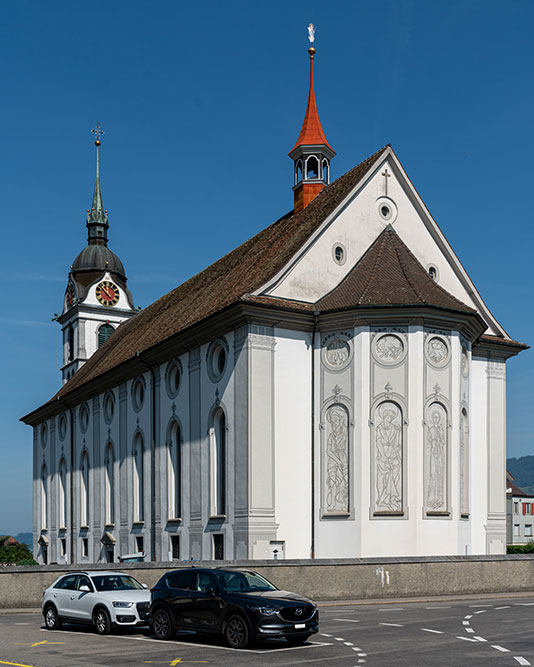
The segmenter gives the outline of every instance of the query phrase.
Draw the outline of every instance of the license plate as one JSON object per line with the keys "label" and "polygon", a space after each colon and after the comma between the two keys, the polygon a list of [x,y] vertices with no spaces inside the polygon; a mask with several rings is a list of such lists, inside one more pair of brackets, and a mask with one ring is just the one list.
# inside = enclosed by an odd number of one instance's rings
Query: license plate
{"label": "license plate", "polygon": [[295,624],[294,627],[296,629],[303,629],[307,626],[306,625],[305,623],[298,623],[300,624]]}

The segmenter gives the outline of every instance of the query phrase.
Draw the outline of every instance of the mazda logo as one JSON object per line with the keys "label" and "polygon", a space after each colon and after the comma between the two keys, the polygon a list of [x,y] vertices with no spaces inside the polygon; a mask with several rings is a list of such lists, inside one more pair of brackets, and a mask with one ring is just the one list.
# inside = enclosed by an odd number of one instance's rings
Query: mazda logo
{"label": "mazda logo", "polygon": [[301,608],[296,608],[295,611],[295,615],[300,616],[303,614],[303,609]]}

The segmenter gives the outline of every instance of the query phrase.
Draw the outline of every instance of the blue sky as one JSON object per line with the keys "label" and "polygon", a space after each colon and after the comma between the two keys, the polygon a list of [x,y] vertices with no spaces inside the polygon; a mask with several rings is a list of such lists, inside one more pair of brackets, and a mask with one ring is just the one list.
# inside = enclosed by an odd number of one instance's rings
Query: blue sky
{"label": "blue sky", "polygon": [[[60,385],[60,328],[50,318],[60,310],[70,264],[86,242],[85,216],[94,188],[94,148],[90,131],[98,119],[106,132],[100,157],[103,200],[110,216],[110,247],[122,258],[137,305],[147,305],[288,211],[292,205],[292,166],[287,155],[300,131],[308,93],[307,23],[316,24],[316,91],[319,111],[327,138],[338,154],[331,164],[335,178],[390,141],[415,185],[495,316],[513,337],[529,344],[534,323],[532,266],[533,214],[531,203],[533,176],[534,59],[531,33],[534,5],[531,0],[485,1],[430,0],[335,1],[203,2],[115,0],[84,2],[18,0],[4,4],[0,26],[0,70],[3,92],[0,119],[2,133],[1,206],[3,237],[0,270],[4,296],[0,330],[4,366],[0,410],[0,533],[31,530],[32,434],[18,419],[48,399]],[[534,454],[534,428],[532,422],[534,354],[529,350],[508,363],[508,456]]]}

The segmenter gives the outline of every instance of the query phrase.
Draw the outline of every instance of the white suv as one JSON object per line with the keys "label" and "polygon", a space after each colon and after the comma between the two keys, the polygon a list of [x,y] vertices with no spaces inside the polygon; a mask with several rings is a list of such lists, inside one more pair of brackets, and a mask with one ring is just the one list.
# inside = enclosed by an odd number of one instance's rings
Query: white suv
{"label": "white suv", "polygon": [[108,634],[113,626],[120,626],[124,627],[148,624],[148,618],[150,602],[150,594],[145,584],[141,584],[133,577],[125,573],[110,571],[100,571],[96,572],[80,572],[63,575],[44,591],[42,611],[47,629],[54,630],[60,628],[62,622],[92,624],[98,634]]}

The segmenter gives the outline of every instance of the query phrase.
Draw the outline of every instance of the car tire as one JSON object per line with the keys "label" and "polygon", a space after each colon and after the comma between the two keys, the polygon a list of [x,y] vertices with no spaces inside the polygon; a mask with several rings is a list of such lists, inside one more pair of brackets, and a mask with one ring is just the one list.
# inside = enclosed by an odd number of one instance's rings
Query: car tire
{"label": "car tire", "polygon": [[94,613],[93,619],[95,630],[99,635],[106,635],[110,633],[111,629],[111,622],[109,614],[104,608],[100,607]]}
{"label": "car tire", "polygon": [[151,617],[151,624],[153,632],[157,639],[162,640],[169,640],[173,633],[172,622],[170,615],[166,610],[161,608],[156,611]]}
{"label": "car tire", "polygon": [[233,614],[228,617],[225,623],[224,635],[228,645],[232,648],[238,649],[245,648],[249,642],[249,631],[247,623],[241,615]]}
{"label": "car tire", "polygon": [[56,609],[53,605],[50,605],[45,608],[44,615],[45,625],[48,630],[58,630],[61,626],[61,622]]}
{"label": "car tire", "polygon": [[293,646],[297,646],[302,645],[309,639],[310,635],[302,635],[304,636],[287,637],[287,640],[289,644]]}

